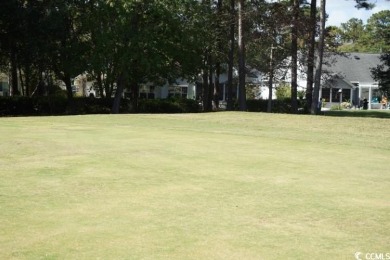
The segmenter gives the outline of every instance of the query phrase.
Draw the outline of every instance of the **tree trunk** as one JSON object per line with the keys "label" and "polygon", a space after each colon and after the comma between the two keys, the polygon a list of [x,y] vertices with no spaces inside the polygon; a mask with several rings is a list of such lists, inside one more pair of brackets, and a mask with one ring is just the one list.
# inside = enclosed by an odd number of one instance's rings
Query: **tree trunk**
{"label": "tree trunk", "polygon": [[15,47],[14,46],[11,50],[11,90],[12,96],[16,96],[20,95],[18,84],[18,79],[17,64],[17,60]]}
{"label": "tree trunk", "polygon": [[[214,92],[213,94],[214,98],[214,102],[216,109],[217,111],[219,107],[220,82],[219,80],[220,74],[221,63],[220,61],[219,54],[217,54],[216,59],[215,77],[214,82]],[[222,53],[223,52],[222,48],[221,39],[221,34],[222,34],[221,30],[222,10],[222,0],[218,0],[217,5],[217,22],[218,20],[216,32],[217,34],[217,49],[218,53]]]}
{"label": "tree trunk", "polygon": [[96,78],[97,85],[99,93],[99,95],[101,98],[105,97],[104,92],[102,78],[102,72],[98,72]]}
{"label": "tree trunk", "polygon": [[111,113],[114,114],[118,114],[119,112],[121,99],[124,88],[125,82],[125,77],[123,71],[119,76],[117,82],[117,86],[114,99],[112,108]]}
{"label": "tree trunk", "polygon": [[297,25],[298,17],[299,5],[299,1],[297,0],[293,0],[293,11],[292,18],[291,39],[291,63],[292,61],[291,70],[291,105],[292,113],[297,113],[297,69],[298,57],[297,59],[298,53],[298,37],[297,33],[298,33]]}
{"label": "tree trunk", "polygon": [[307,112],[310,112],[311,108],[313,91],[314,75],[314,64],[315,46],[316,24],[316,16],[317,10],[316,5],[317,1],[315,0],[311,0],[310,21],[309,45],[309,48],[307,62],[307,75],[306,96],[306,108]]}
{"label": "tree trunk", "polygon": [[137,82],[135,81],[131,83],[131,111],[135,113],[138,113],[139,111],[139,86]]}
{"label": "tree trunk", "polygon": [[24,95],[29,97],[30,96],[31,88],[30,90],[31,86],[31,69],[29,65],[27,65],[25,69],[25,91]]}
{"label": "tree trunk", "polygon": [[321,0],[320,15],[320,34],[318,46],[318,57],[316,65],[315,82],[314,81],[313,97],[311,109],[311,114],[317,114],[320,112],[320,108],[318,107],[319,101],[319,94],[321,81],[322,67],[324,48],[325,29],[326,13],[326,0]]}
{"label": "tree trunk", "polygon": [[18,66],[19,76],[20,83],[21,95],[24,96],[25,94],[25,83],[23,79],[23,75],[21,66]]}
{"label": "tree trunk", "polygon": [[269,93],[268,97],[267,112],[270,113],[272,112],[272,99],[273,81],[274,74],[273,57],[273,49],[277,47],[273,47],[273,44],[271,47],[270,56],[270,60],[269,83]]}
{"label": "tree trunk", "polygon": [[[64,74],[61,79],[65,83],[66,87],[66,91],[68,100],[67,110],[69,114],[75,114],[76,112],[76,110],[73,97],[73,93],[72,88],[71,79],[70,75],[66,74]],[[45,83],[44,85],[46,85]],[[45,91],[46,93],[46,90]]]}
{"label": "tree trunk", "polygon": [[247,111],[246,102],[245,80],[246,73],[245,54],[245,44],[243,36],[243,29],[244,31],[243,24],[243,12],[245,1],[246,0],[239,0],[238,3],[238,45],[239,67],[239,110],[242,111]]}
{"label": "tree trunk", "polygon": [[208,70],[209,68],[209,80],[208,78],[209,85],[209,89],[208,98],[209,96],[208,104],[210,104],[210,111],[214,110],[213,109],[213,98],[214,94],[213,73],[212,60],[210,55],[210,59],[209,62],[210,64]]}
{"label": "tree trunk", "polygon": [[73,92],[72,88],[71,79],[70,75],[66,74],[65,73],[62,79],[66,86],[66,89],[68,101],[71,101],[73,98]]}
{"label": "tree trunk", "polygon": [[219,101],[220,87],[220,83],[219,79],[220,75],[220,69],[221,65],[220,62],[217,62],[216,65],[215,77],[214,82],[214,103],[217,111],[219,107]]}
{"label": "tree trunk", "polygon": [[227,110],[232,111],[234,107],[233,96],[233,71],[234,57],[235,35],[235,0],[231,0],[230,5],[231,5],[230,10],[231,14],[230,15],[231,22],[230,20],[230,33],[229,37],[230,43],[230,47],[228,57],[228,78],[227,89],[228,87],[227,94]]}
{"label": "tree trunk", "polygon": [[209,80],[210,76],[209,75],[209,64],[210,56],[211,55],[207,54],[205,55],[206,59],[204,62],[203,77],[202,92],[203,106],[203,111],[208,112],[209,112],[212,110],[212,106],[211,101],[212,101],[212,97],[210,94],[210,88],[212,91],[211,83]]}

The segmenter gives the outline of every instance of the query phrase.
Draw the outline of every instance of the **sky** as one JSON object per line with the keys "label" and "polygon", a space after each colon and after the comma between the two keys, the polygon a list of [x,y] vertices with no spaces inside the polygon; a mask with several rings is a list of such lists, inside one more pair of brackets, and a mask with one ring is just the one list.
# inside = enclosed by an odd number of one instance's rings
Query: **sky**
{"label": "sky", "polygon": [[353,0],[328,0],[326,4],[326,12],[328,13],[329,17],[326,23],[326,27],[331,25],[335,26],[339,26],[343,23],[347,22],[350,18],[357,18],[362,20],[365,25],[368,18],[373,14],[383,10],[390,10],[390,1],[386,0],[370,0],[370,2],[376,4],[375,8],[371,10],[359,9],[355,8],[356,2]]}

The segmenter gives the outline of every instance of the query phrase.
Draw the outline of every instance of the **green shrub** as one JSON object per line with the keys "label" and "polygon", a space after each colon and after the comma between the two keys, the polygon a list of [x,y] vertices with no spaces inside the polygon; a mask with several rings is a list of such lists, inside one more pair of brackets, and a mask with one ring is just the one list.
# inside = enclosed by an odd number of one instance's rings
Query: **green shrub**
{"label": "green shrub", "polygon": [[139,105],[139,112],[142,113],[194,113],[199,112],[199,106],[197,100],[172,98],[170,99],[148,99],[140,100]]}
{"label": "green shrub", "polygon": [[276,91],[275,93],[278,101],[279,100],[284,100],[290,98],[291,98],[291,86],[289,84],[285,83],[281,83],[277,88],[276,86]]}
{"label": "green shrub", "polygon": [[339,105],[332,105],[330,109],[331,111],[335,111],[342,110],[342,107]]}
{"label": "green shrub", "polygon": [[[111,113],[111,109],[113,104],[113,98],[102,98],[80,97],[74,97],[70,102],[65,95],[55,95],[51,96],[24,97],[22,96],[6,97],[0,97],[0,116],[29,116],[52,115],[79,114],[106,114]],[[199,103],[196,100],[176,98],[168,99],[139,100],[139,113],[195,113],[200,111]],[[129,113],[131,109],[130,101],[127,99],[121,99],[120,113]]]}
{"label": "green shrub", "polygon": [[[285,99],[280,99],[272,100],[272,111],[270,112],[277,113],[290,113],[291,111],[291,99],[289,98],[283,98]],[[247,100],[247,108],[249,112],[267,112],[268,102],[268,100]],[[302,112],[305,105],[305,100],[298,100],[298,107],[301,108],[300,111],[302,110]]]}
{"label": "green shrub", "polygon": [[[111,98],[101,98],[81,97],[74,97],[72,101],[68,103],[67,113],[70,114],[106,114],[111,112],[112,105],[113,103],[113,99]],[[121,106],[122,105],[126,102],[121,102]]]}
{"label": "green shrub", "polygon": [[247,100],[246,105],[247,103],[247,110],[250,112],[266,112],[267,110],[268,100],[257,100],[251,99],[253,100]]}
{"label": "green shrub", "polygon": [[23,116],[46,115],[58,115],[65,114],[68,102],[66,96],[56,95],[50,96],[42,96],[28,97],[22,96],[4,97],[0,97],[0,116]]}
{"label": "green shrub", "polygon": [[35,97],[31,99],[34,104],[34,108],[36,116],[37,115],[60,115],[65,114],[68,102],[66,96],[62,96],[60,95],[58,96],[36,97]]}

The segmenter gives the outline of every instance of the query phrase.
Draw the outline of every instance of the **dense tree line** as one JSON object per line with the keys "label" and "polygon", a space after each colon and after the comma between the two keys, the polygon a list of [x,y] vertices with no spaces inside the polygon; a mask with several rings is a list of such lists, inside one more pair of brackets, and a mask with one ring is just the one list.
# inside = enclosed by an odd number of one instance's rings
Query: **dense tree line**
{"label": "dense tree line", "polygon": [[[288,65],[292,70],[291,93],[291,104],[292,112],[297,112],[297,95],[296,72],[298,63],[302,62],[308,65],[308,89],[306,97],[308,101],[308,112],[317,98],[313,85],[316,78],[314,74],[314,49],[327,44],[318,44],[315,39],[319,36],[333,37],[332,41],[345,47],[347,43],[360,44],[365,38],[356,36],[355,27],[359,29],[359,21],[349,21],[340,28],[326,29],[318,25],[321,17],[325,20],[325,15],[317,11],[317,0],[305,5],[306,1],[292,0],[269,1],[263,0],[142,0],[7,0],[0,3],[0,71],[10,72],[12,95],[48,94],[49,90],[45,89],[43,82],[53,82],[58,79],[64,82],[68,99],[71,105],[73,97],[71,78],[86,72],[95,79],[97,89],[102,97],[115,97],[112,112],[118,113],[121,97],[125,89],[130,90],[132,110],[137,112],[138,106],[139,84],[149,81],[159,83],[173,80],[179,77],[190,79],[202,79],[202,102],[204,111],[212,111],[212,100],[218,107],[219,87],[219,73],[228,72],[228,109],[233,109],[233,68],[237,66],[239,73],[239,93],[238,106],[240,110],[246,110],[245,76],[248,67],[255,67],[270,75],[270,86],[272,86],[273,71],[281,66],[286,66],[281,61],[288,57],[292,57],[292,62]],[[377,37],[379,22],[389,17],[388,13],[380,13],[369,21],[366,30]],[[358,7],[369,8],[369,1],[355,0]],[[298,51],[306,53],[305,60],[298,60]],[[388,44],[376,42],[376,46],[384,49]],[[321,0],[321,9],[325,10],[326,0]],[[317,63],[317,76],[322,73]]]}
{"label": "dense tree line", "polygon": [[340,27],[329,28],[333,31],[333,36],[336,42],[339,45],[338,50],[346,52],[363,52],[380,53],[388,51],[390,47],[387,39],[390,26],[390,10],[384,10],[372,15],[365,25],[362,20],[357,18],[353,18],[344,23],[342,23]]}

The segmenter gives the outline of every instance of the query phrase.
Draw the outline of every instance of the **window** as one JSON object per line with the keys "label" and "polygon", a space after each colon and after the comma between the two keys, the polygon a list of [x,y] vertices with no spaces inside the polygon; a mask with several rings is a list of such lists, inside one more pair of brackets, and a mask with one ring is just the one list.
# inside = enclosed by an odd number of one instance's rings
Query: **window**
{"label": "window", "polygon": [[1,94],[0,95],[3,96],[7,96],[9,95],[9,91],[8,82],[2,81],[0,81],[0,90]]}
{"label": "window", "polygon": [[188,88],[188,86],[172,85],[170,87],[169,85],[168,96],[169,97],[176,97],[187,98]]}
{"label": "window", "polygon": [[140,86],[139,97],[142,99],[154,99],[155,97],[155,87],[153,86],[142,85]]}

